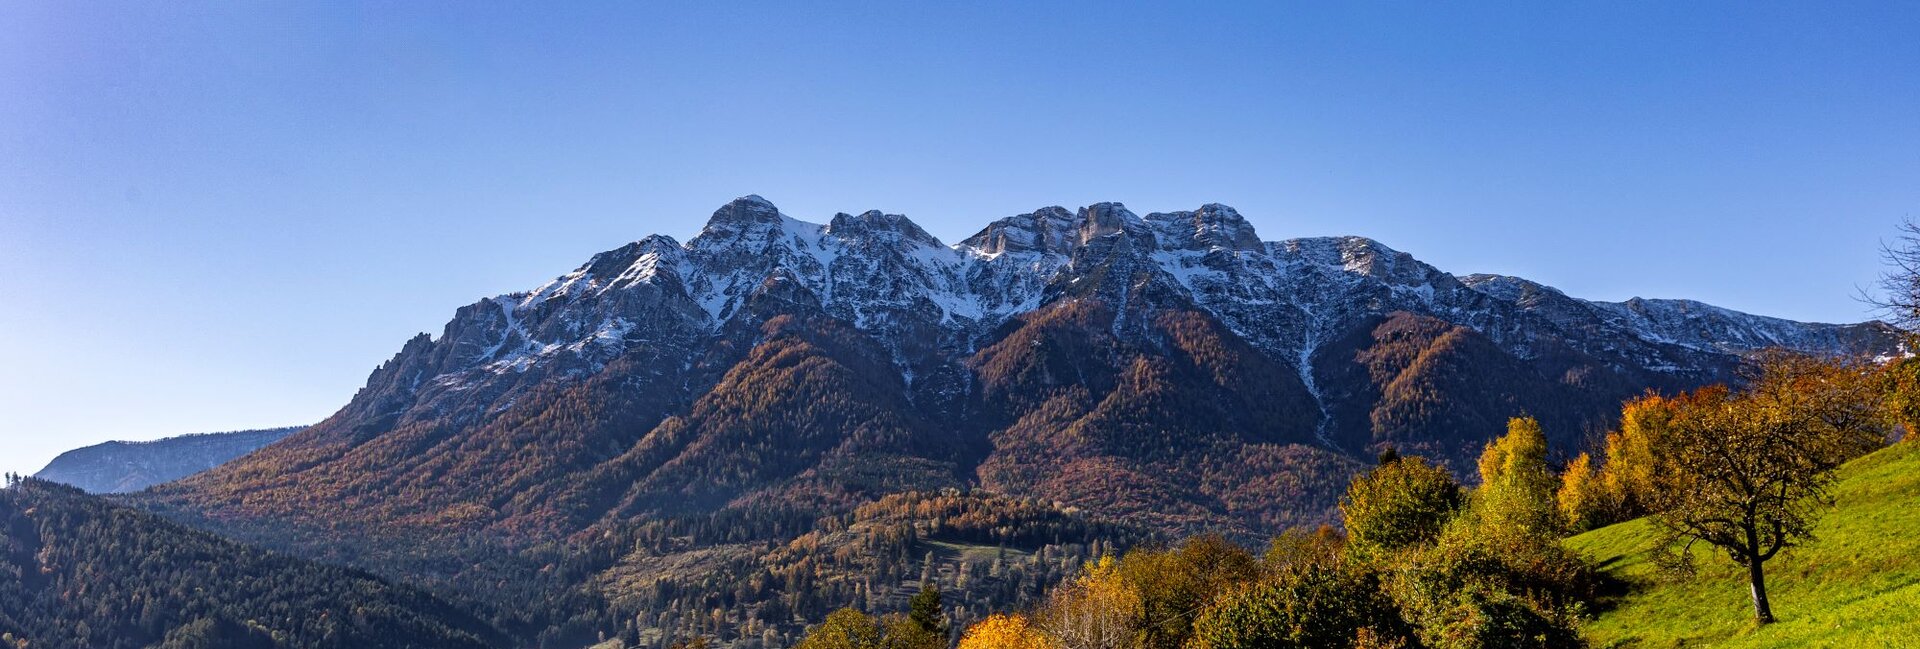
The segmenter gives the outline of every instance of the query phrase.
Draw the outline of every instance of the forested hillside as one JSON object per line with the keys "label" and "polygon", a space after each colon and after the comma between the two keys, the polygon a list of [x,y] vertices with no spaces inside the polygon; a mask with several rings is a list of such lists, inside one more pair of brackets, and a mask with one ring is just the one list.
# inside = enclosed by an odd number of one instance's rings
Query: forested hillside
{"label": "forested hillside", "polygon": [[[722,206],[687,243],[656,235],[600,254],[550,283],[460,307],[439,335],[413,337],[333,417],[241,459],[129,500],[174,520],[312,559],[358,567],[485,608],[488,621],[544,647],[568,647],[609,634],[638,634],[656,643],[699,634],[742,646],[779,644],[841,605],[898,602],[920,575],[948,587],[957,617],[1031,600],[1086,559],[1145,540],[1209,532],[1253,544],[1289,529],[1335,523],[1346,482],[1392,447],[1474,480],[1473,461],[1511,417],[1533,416],[1553,447],[1570,456],[1612,424],[1620,399],[1734,380],[1747,355],[1774,346],[1827,355],[1890,354],[1899,339],[1885,323],[1805,324],[1673,300],[1584,301],[1515,277],[1455,276],[1360,236],[1262,242],[1245,219],[1225,205],[1141,216],[1114,202],[1002,218],[949,247],[903,216],[869,211],[807,224],[752,195]],[[935,493],[1009,520],[1005,548],[941,536],[942,520],[901,520],[871,507]],[[1030,526],[1062,530],[1045,540],[1012,532]]]}
{"label": "forested hillside", "polygon": [[1547,438],[1534,419],[1515,419],[1508,434],[1484,447],[1476,489],[1466,489],[1447,472],[1419,457],[1390,454],[1347,486],[1342,508],[1344,529],[1293,530],[1272,539],[1262,555],[1215,535],[1196,536],[1177,544],[1104,554],[1030,604],[970,621],[923,612],[916,599],[903,620],[898,608],[844,609],[811,630],[799,646],[808,649],[942,649],[953,630],[962,649],[1179,649],[1308,648],[1555,649],[1579,645],[1577,629],[1587,609],[1607,587],[1593,567],[1561,548]]}
{"label": "forested hillside", "polygon": [[[1585,453],[1561,466],[1539,421],[1512,418],[1505,434],[1481,447],[1473,486],[1424,458],[1391,452],[1349,483],[1341,500],[1341,526],[1285,532],[1271,540],[1263,556],[1211,534],[1106,553],[1031,603],[967,622],[918,605],[943,594],[929,582],[908,606],[849,607],[810,629],[800,647],[847,649],[939,649],[950,630],[962,649],[1237,649],[1241,648],[1560,649],[1572,647],[1787,646],[1902,646],[1918,630],[1911,613],[1920,593],[1912,506],[1920,491],[1920,444],[1913,435],[1888,447],[1889,437],[1920,415],[1911,396],[1920,361],[1868,364],[1768,352],[1737,388],[1710,386],[1671,396],[1647,395],[1621,406],[1619,428],[1604,438],[1602,462]],[[1636,519],[1569,538],[1581,530],[1643,515]]]}
{"label": "forested hillside", "polygon": [[320,565],[228,541],[49,482],[27,478],[0,490],[0,646],[40,649],[195,648],[480,648],[508,646],[504,636],[464,611],[414,588],[393,585],[362,572]]}

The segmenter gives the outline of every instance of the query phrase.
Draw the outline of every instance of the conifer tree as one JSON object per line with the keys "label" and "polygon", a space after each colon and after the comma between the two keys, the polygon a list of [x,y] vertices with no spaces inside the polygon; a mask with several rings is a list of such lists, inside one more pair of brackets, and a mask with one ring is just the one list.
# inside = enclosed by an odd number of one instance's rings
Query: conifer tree
{"label": "conifer tree", "polygon": [[909,619],[923,630],[944,638],[949,633],[941,603],[942,597],[938,587],[931,583],[924,583],[921,588],[910,600]]}

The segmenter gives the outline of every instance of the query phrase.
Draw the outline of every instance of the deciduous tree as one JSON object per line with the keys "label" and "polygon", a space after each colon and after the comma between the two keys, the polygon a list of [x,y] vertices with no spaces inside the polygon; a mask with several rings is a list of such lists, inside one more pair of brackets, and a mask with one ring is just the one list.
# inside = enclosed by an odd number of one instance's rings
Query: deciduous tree
{"label": "deciduous tree", "polygon": [[819,625],[810,630],[795,649],[873,649],[879,646],[882,630],[877,621],[858,609],[848,607],[834,611]]}
{"label": "deciduous tree", "polygon": [[1165,551],[1136,550],[1123,557],[1119,566],[1121,576],[1139,596],[1141,604],[1138,639],[1142,649],[1180,649],[1191,636],[1195,619],[1216,595],[1257,579],[1260,575],[1260,564],[1247,550],[1217,535],[1203,535],[1189,539],[1176,548]]}
{"label": "deciduous tree", "polygon": [[1412,629],[1403,621],[1393,602],[1383,595],[1377,580],[1371,573],[1324,567],[1313,567],[1225,594],[1197,620],[1190,649],[1222,649],[1350,647],[1365,641],[1372,646],[1404,646],[1412,641]]}
{"label": "deciduous tree", "polygon": [[1611,495],[1607,491],[1600,469],[1595,467],[1589,454],[1582,453],[1569,463],[1561,473],[1559,487],[1555,493],[1555,499],[1561,515],[1569,530],[1575,532],[1588,530],[1600,526],[1609,517],[1613,507]]}
{"label": "deciduous tree", "polygon": [[1470,523],[1478,527],[1476,533],[1484,538],[1497,538],[1508,541],[1531,540],[1548,543],[1557,537],[1563,526],[1554,498],[1555,478],[1547,462],[1547,441],[1538,421],[1527,416],[1509,420],[1508,433],[1487,444],[1478,462],[1481,484],[1474,492]]}
{"label": "deciduous tree", "polygon": [[1104,557],[1085,566],[1082,574],[1070,583],[1056,589],[1040,612],[1037,621],[1043,629],[1066,649],[1113,649],[1130,643],[1143,618],[1143,606],[1140,594],[1121,576],[1117,562],[1110,557]]}
{"label": "deciduous tree", "polygon": [[1899,226],[1899,233],[1895,240],[1882,246],[1882,256],[1886,269],[1878,284],[1878,292],[1861,295],[1864,301],[1882,311],[1889,321],[1910,333],[1920,331],[1920,223],[1908,219]]}
{"label": "deciduous tree", "polygon": [[1340,505],[1349,535],[1349,548],[1364,554],[1387,554],[1435,539],[1462,505],[1463,495],[1460,486],[1446,469],[1429,464],[1420,457],[1399,457],[1353,479]]}
{"label": "deciduous tree", "polygon": [[1771,354],[1763,358],[1746,391],[1735,393],[1723,387],[1706,387],[1677,400],[1673,418],[1650,438],[1649,501],[1679,557],[1689,557],[1683,546],[1697,540],[1712,544],[1746,567],[1755,619],[1762,624],[1774,621],[1763,566],[1783,550],[1811,538],[1819,506],[1827,502],[1835,468],[1874,447],[1882,438],[1873,390],[1857,366],[1785,354]]}
{"label": "deciduous tree", "polygon": [[1019,615],[994,614],[968,628],[957,649],[1057,649],[1058,644],[1028,621],[1026,617]]}

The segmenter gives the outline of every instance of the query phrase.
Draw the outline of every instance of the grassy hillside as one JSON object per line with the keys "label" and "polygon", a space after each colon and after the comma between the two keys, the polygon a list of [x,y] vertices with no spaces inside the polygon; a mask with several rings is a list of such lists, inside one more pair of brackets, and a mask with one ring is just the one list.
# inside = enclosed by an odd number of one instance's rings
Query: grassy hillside
{"label": "grassy hillside", "polygon": [[1682,580],[1666,576],[1652,562],[1648,552],[1656,531],[1649,521],[1638,520],[1589,532],[1569,540],[1569,545],[1631,584],[1631,590],[1587,627],[1587,635],[1595,647],[1670,647],[1687,646],[1752,647],[1805,646],[1887,647],[1910,646],[1920,635],[1920,523],[1920,443],[1903,443],[1856,460],[1841,469],[1835,504],[1816,525],[1817,540],[1768,562],[1768,585],[1778,623],[1761,628],[1753,625],[1744,572],[1723,555],[1696,548],[1698,575]]}

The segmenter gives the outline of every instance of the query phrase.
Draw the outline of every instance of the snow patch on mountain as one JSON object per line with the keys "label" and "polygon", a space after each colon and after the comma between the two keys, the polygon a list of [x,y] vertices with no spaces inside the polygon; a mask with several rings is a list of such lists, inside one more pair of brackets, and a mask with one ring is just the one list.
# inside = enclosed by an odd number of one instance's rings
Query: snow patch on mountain
{"label": "snow patch on mountain", "polygon": [[[1493,275],[1457,277],[1365,237],[1323,237],[1264,242],[1236,209],[1213,203],[1188,211],[1136,215],[1118,203],[1099,203],[1074,212],[1055,206],[996,220],[958,244],[946,245],[904,216],[875,211],[836,214],[824,224],[795,220],[759,196],[745,196],[717,209],[700,233],[683,244],[660,234],[596,255],[581,267],[529,291],[490,298],[464,310],[436,343],[472,351],[434,367],[444,385],[469,388],[489,380],[482,376],[529,372],[549,365],[566,374],[592,373],[633,346],[717,332],[740,314],[748,298],[768,289],[799,297],[891,346],[903,374],[914,374],[909,346],[973,350],[1005,320],[1044,306],[1051,285],[1073,285],[1098,268],[1146,271],[1276,360],[1293,365],[1317,401],[1316,356],[1326,342],[1371,319],[1396,311],[1417,312],[1473,328],[1525,359],[1549,336],[1592,354],[1624,358],[1648,370],[1680,371],[1698,362],[1697,354],[1738,354],[1773,345],[1830,353],[1878,345],[1884,324],[1830,325],[1756,316],[1685,300],[1585,301],[1524,279]],[[1118,311],[1145,286],[1109,286]]]}

